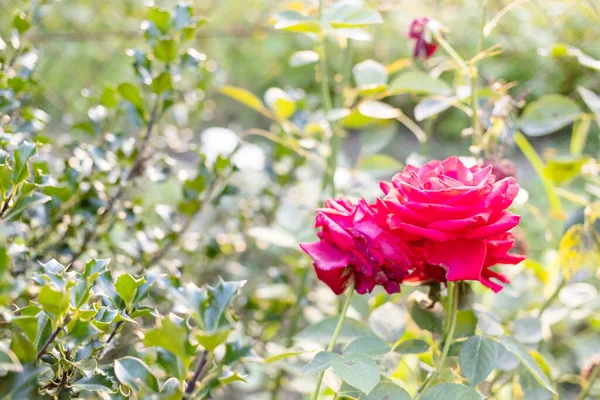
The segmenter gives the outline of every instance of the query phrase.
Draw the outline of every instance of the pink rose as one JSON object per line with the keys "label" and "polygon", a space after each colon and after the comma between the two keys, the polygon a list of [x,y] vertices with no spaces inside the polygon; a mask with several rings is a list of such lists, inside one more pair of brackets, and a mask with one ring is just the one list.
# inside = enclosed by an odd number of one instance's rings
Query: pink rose
{"label": "pink rose", "polygon": [[431,20],[427,17],[420,17],[414,19],[411,25],[408,37],[415,40],[415,45],[413,55],[416,58],[421,58],[426,59],[432,56],[435,51],[436,51],[437,47],[436,43],[426,37],[425,30],[427,23]]}
{"label": "pink rose", "polygon": [[438,266],[445,269],[445,279],[452,281],[465,280],[476,280],[497,292],[503,287],[495,281],[508,283],[507,277],[489,268],[497,264],[517,264],[525,257],[508,253],[514,244],[514,237],[508,231],[518,224],[520,217],[507,210],[518,193],[519,188],[514,178],[510,177],[497,181],[490,166],[483,168],[476,166],[468,168],[455,156],[442,161],[432,161],[419,168],[409,165],[400,173],[394,176],[391,183],[382,182],[381,187],[386,197],[376,206],[381,218],[385,218],[391,230],[411,246],[411,254],[416,254],[421,261],[418,271],[410,276],[407,281],[434,279],[440,281]]}
{"label": "pink rose", "polygon": [[392,234],[384,220],[378,223],[376,210],[363,199],[356,202],[343,199],[336,199],[325,202],[326,208],[318,209],[315,227],[321,227],[317,242],[300,244],[301,249],[313,259],[318,278],[325,283],[337,294],[342,294],[349,279],[353,279],[356,291],[361,294],[371,292],[376,285],[382,285],[388,293],[399,292],[402,279],[411,273],[411,263],[407,247],[397,236]]}

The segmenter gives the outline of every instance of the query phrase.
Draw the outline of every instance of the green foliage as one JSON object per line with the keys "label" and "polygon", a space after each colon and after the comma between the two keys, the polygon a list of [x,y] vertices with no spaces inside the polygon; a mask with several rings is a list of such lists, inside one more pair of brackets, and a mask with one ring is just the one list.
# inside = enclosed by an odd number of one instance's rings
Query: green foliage
{"label": "green foliage", "polygon": [[[436,12],[450,29],[434,24],[425,30],[426,39],[438,41],[437,54],[426,60],[411,60],[406,38],[408,20],[417,15],[434,15],[425,3],[411,9],[358,0],[311,2],[216,2],[213,8],[184,2],[169,8],[132,2],[56,2],[34,0],[11,4],[0,20],[0,166],[0,398],[105,398],[192,399],[309,396],[320,373],[326,373],[321,396],[366,400],[525,398],[595,398],[600,392],[590,373],[591,355],[598,353],[598,203],[600,188],[597,148],[600,119],[600,89],[592,77],[599,65],[589,32],[597,10],[588,1],[574,6],[576,11],[553,21],[563,5],[514,2],[503,10],[489,1],[485,10],[471,4],[450,18],[444,4]],[[348,316],[338,330],[339,302],[317,279],[297,243],[313,240],[314,211],[329,196],[373,197],[380,179],[388,180],[404,166],[454,154],[497,166],[508,157],[515,161],[521,190],[512,206],[523,222],[513,233],[531,258],[516,267],[498,267],[513,280],[500,294],[487,293],[476,283],[461,283],[456,324],[449,323],[446,284],[433,281],[416,290],[404,284],[401,293],[390,295],[381,290],[352,299]],[[553,29],[539,27],[543,11],[552,7]],[[574,46],[555,42],[559,35],[586,39]],[[110,42],[100,32],[121,21],[124,29],[110,29]],[[87,75],[84,83],[69,74],[75,70]],[[111,37],[125,31],[128,44]],[[87,24],[96,39],[85,42]],[[69,43],[73,29],[78,32],[78,44]],[[141,26],[138,37],[130,27]]]}

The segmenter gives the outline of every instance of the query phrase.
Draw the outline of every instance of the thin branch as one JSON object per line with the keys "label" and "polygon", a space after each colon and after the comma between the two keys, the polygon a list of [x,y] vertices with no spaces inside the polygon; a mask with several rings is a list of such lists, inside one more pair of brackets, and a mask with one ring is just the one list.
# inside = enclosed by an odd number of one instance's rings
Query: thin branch
{"label": "thin branch", "polygon": [[190,397],[193,393],[195,389],[196,383],[200,378],[202,374],[208,358],[208,351],[204,350],[201,356],[201,358],[195,371],[194,374],[187,384],[187,386],[183,397],[186,399]]}
{"label": "thin branch", "polygon": [[104,356],[106,348],[117,334],[124,322],[125,321],[118,321],[113,330],[105,343],[103,348],[100,351],[97,356],[98,361],[99,360]]}
{"label": "thin branch", "polygon": [[52,334],[38,353],[36,359],[38,360],[46,353],[48,348],[53,342],[57,337],[62,330],[67,324],[70,320],[70,316],[68,314],[64,319],[63,323],[54,330]]}

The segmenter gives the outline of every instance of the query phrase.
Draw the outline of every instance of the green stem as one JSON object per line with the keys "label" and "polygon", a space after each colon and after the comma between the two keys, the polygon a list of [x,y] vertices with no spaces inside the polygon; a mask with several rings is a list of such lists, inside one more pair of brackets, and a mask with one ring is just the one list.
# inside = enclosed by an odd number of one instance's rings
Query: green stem
{"label": "green stem", "polygon": [[591,373],[587,383],[587,385],[581,392],[577,398],[577,400],[585,400],[588,396],[595,381],[598,377],[600,374],[600,363],[598,363],[594,368]]}
{"label": "green stem", "polygon": [[[339,318],[335,329],[328,346],[326,351],[330,352],[334,349],[346,316],[354,291],[354,285],[355,284],[351,283],[348,288],[347,292],[347,296],[345,301]],[[324,375],[325,371],[324,371],[319,374],[317,383],[311,400],[317,400],[320,394],[320,390]]]}
{"label": "green stem", "polygon": [[464,60],[453,48],[437,30],[432,30],[432,34],[436,42],[454,59],[465,74],[469,74],[470,69]]}
{"label": "green stem", "polygon": [[477,47],[476,55],[480,53],[482,50],[485,37],[484,30],[486,23],[486,14],[488,2],[488,0],[483,0],[482,3],[482,9],[480,27],[480,35]]}
{"label": "green stem", "polygon": [[480,128],[478,108],[479,104],[478,91],[478,81],[477,83],[478,76],[477,69],[474,65],[469,69],[471,92],[471,110],[472,112],[471,121],[473,137],[473,142],[475,146],[481,146],[482,138],[482,133]]}
{"label": "green stem", "polygon": [[568,280],[561,278],[560,282],[559,283],[554,291],[551,295],[543,304],[540,309],[538,313],[538,317],[539,319],[542,315],[557,297],[562,289],[565,287],[568,282]]}
{"label": "green stem", "polygon": [[444,366],[452,343],[457,320],[458,304],[458,293],[456,289],[457,287],[453,282],[448,281],[447,311],[443,337],[444,343],[442,353],[433,372],[431,374],[423,383],[419,391],[419,393],[416,399],[420,399],[422,396],[431,386],[439,376]]}
{"label": "green stem", "polygon": [[[326,43],[326,37],[323,33],[319,39],[317,49],[319,54],[320,68],[321,94],[325,115],[327,115],[333,108],[333,100],[330,92],[330,88],[328,72],[328,67]],[[336,191],[334,179],[337,166],[338,151],[339,143],[339,137],[335,123],[331,121],[330,153],[327,165],[327,178],[325,184],[330,186],[332,197],[335,197]],[[323,15],[324,0],[319,0],[319,18]]]}

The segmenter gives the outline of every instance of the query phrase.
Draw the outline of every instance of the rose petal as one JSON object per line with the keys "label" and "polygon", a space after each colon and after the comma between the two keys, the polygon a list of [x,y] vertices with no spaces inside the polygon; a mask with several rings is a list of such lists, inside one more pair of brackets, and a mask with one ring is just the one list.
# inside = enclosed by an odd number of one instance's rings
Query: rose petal
{"label": "rose petal", "polygon": [[417,226],[408,224],[403,222],[398,216],[393,215],[389,218],[388,223],[390,228],[398,230],[403,233],[416,236],[425,239],[440,241],[447,241],[456,239],[456,235],[446,232],[424,228]]}
{"label": "rose petal", "polygon": [[447,271],[446,278],[451,281],[464,280],[480,280],[486,253],[486,246],[484,240],[456,240],[442,243],[428,240],[425,244],[425,259],[428,263],[444,267]]}
{"label": "rose petal", "polygon": [[342,251],[323,241],[317,241],[319,242],[305,243],[300,244],[301,249],[313,259],[315,268],[318,278],[329,286],[336,294],[340,294],[344,291],[348,277],[345,273],[346,268],[349,263],[349,257],[347,253]]}
{"label": "rose petal", "polygon": [[491,224],[480,227],[467,231],[464,237],[467,239],[479,239],[488,238],[493,236],[507,231],[513,228],[518,224],[520,220],[520,216],[514,214],[509,211],[505,210],[501,214],[498,220]]}

